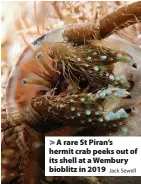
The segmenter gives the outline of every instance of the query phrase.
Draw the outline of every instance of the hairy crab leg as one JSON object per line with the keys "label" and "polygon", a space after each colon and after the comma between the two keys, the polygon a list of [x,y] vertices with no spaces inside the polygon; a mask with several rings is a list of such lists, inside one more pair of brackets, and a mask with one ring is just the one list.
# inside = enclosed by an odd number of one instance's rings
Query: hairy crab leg
{"label": "hairy crab leg", "polygon": [[76,24],[73,25],[69,27],[64,31],[63,36],[65,40],[71,42],[71,41],[78,44],[83,44],[89,40],[98,40],[106,37],[112,34],[122,28],[127,27],[127,22],[129,26],[130,25],[137,23],[141,18],[141,10],[140,12],[141,6],[141,2],[139,1],[138,1],[122,7],[105,17],[97,24],[93,23],[87,23],[82,25]]}
{"label": "hairy crab leg", "polygon": [[106,112],[104,109],[104,100],[112,98],[129,98],[131,94],[124,89],[116,88],[107,88],[109,89],[102,90],[97,92],[96,94],[88,93],[87,94],[83,93],[72,95],[67,94],[63,94],[56,96],[52,96],[46,95],[32,99],[32,106],[41,116],[46,117],[46,122],[53,120],[57,120],[65,124],[65,123],[73,125],[86,126],[88,123],[91,124],[95,122],[104,122],[102,121],[110,122],[119,121],[122,119],[126,119],[128,118],[128,114],[125,110],[121,108],[120,110],[113,112]]}
{"label": "hairy crab leg", "polygon": [[[128,76],[128,80],[126,74],[121,75],[115,74],[113,72],[115,62],[116,63],[126,63],[136,68],[136,64],[132,56],[125,52],[112,49],[110,49],[107,47],[99,46],[98,43],[92,42],[91,43],[87,45],[77,46],[73,46],[72,44],[62,43],[55,44],[50,46],[48,50],[48,54],[53,58],[55,65],[56,70],[62,70],[63,74],[66,78],[71,77],[74,81],[78,82],[77,83],[82,81],[81,76],[82,78],[93,86],[93,89],[98,89],[98,87],[102,87],[107,84],[110,84],[114,86],[119,86],[123,87],[128,88],[130,87],[129,80],[128,82],[129,78]],[[99,81],[96,85],[100,85],[94,87],[95,84],[91,81],[97,81],[95,80]]]}

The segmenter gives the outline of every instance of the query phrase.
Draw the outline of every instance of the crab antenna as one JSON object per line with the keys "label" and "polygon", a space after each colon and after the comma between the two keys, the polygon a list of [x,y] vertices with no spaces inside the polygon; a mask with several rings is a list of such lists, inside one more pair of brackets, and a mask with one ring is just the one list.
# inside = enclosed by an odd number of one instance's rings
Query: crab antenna
{"label": "crab antenna", "polygon": [[46,2],[44,0],[42,3],[42,34],[44,34],[45,26],[45,6]]}
{"label": "crab antenna", "polygon": [[23,15],[22,18],[23,22],[25,26],[28,31],[29,34],[32,34],[32,31],[31,33],[30,27],[27,20],[26,16]]}
{"label": "crab antenna", "polygon": [[37,13],[36,6],[36,1],[34,1],[34,12],[36,24],[37,26],[37,31],[39,35],[40,33],[37,17]]}
{"label": "crab antenna", "polygon": [[[17,30],[22,30],[23,28],[21,21],[17,20],[15,20],[14,23]],[[19,34],[23,40],[25,44],[31,48],[31,50],[33,50],[30,44],[26,39],[23,32],[20,32]]]}

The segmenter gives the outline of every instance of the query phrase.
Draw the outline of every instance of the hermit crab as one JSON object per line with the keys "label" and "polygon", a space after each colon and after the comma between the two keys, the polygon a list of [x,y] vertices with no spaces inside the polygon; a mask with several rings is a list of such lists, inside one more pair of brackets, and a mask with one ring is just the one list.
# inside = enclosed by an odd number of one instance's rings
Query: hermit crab
{"label": "hermit crab", "polygon": [[[40,37],[30,44],[25,38],[27,46],[19,58],[16,64],[13,68],[9,77],[6,93],[6,121],[3,127],[4,137],[3,139],[6,144],[10,143],[13,146],[18,146],[23,153],[27,156],[29,163],[25,162],[27,169],[26,175],[22,181],[24,183],[45,183],[42,171],[44,166],[40,158],[44,151],[44,136],[53,132],[53,135],[62,135],[72,135],[79,129],[87,127],[96,130],[116,128],[122,126],[130,116],[132,116],[134,105],[132,101],[132,89],[135,84],[134,78],[132,75],[132,70],[136,70],[138,61],[141,51],[135,47],[132,43],[114,34],[121,29],[140,21],[141,15],[141,2],[136,2],[120,8],[102,19],[98,22],[93,22],[81,24],[77,23],[64,26],[58,29],[52,30]],[[29,159],[34,152],[33,159]]]}

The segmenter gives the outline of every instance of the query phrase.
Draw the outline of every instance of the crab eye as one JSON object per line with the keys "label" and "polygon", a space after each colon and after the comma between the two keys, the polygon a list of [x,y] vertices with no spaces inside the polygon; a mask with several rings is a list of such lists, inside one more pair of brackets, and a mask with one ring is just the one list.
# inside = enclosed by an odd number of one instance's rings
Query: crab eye
{"label": "crab eye", "polygon": [[38,59],[42,57],[43,56],[42,52],[38,52],[36,55],[36,59],[37,57]]}
{"label": "crab eye", "polygon": [[25,84],[27,84],[27,79],[23,79],[22,82]]}

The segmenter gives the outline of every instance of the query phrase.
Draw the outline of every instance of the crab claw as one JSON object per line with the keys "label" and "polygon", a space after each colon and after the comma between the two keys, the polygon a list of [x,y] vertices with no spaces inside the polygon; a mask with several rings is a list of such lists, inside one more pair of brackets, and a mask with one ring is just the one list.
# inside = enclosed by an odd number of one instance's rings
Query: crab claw
{"label": "crab claw", "polygon": [[100,99],[104,99],[108,97],[108,98],[111,97],[127,98],[131,98],[131,96],[129,92],[127,90],[119,88],[109,88],[102,90],[98,91],[98,94],[97,92],[96,97]]}
{"label": "crab claw", "polygon": [[104,120],[107,121],[114,121],[122,119],[127,119],[129,116],[127,112],[122,108],[121,109],[115,112],[110,112],[104,113]]}

